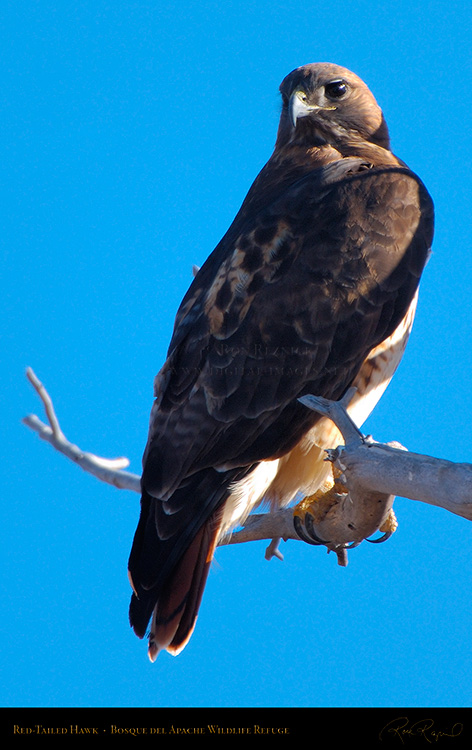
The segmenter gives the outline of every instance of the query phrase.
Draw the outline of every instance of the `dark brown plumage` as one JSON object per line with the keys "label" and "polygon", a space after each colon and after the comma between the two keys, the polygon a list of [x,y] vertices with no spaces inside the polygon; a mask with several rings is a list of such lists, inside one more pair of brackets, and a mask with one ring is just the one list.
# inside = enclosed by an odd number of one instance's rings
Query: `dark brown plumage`
{"label": "dark brown plumage", "polygon": [[150,618],[149,655],[153,661],[161,648],[177,654],[186,644],[193,630],[215,545],[222,534],[236,524],[264,497],[281,506],[291,501],[297,492],[312,493],[327,475],[321,452],[337,438],[334,426],[301,405],[297,399],[308,392],[337,400],[354,382],[360,390],[352,408],[361,424],[387,385],[401,357],[413,320],[418,283],[433,240],[433,202],[419,179],[390,151],[388,131],[381,111],[365,84],[349,70],[329,64],[314,64],[294,70],[280,85],[283,106],[274,153],[254,182],[231,227],[200,270],[179,307],[166,362],[156,378],[148,441],[143,460],[141,515],[130,554],[129,569],[133,590],[129,619],[138,636],[145,636]]}

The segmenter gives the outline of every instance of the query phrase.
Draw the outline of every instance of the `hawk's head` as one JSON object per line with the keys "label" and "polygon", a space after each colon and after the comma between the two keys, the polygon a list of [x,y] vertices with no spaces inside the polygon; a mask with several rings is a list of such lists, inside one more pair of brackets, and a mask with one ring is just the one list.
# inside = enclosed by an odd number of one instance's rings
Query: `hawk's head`
{"label": "hawk's head", "polygon": [[317,63],[300,67],[291,72],[283,81],[280,87],[283,105],[277,141],[279,147],[291,142],[302,142],[309,146],[327,143],[337,146],[343,144],[352,145],[360,141],[373,143],[386,149],[390,149],[388,129],[381,110],[372,94],[364,82],[355,74],[343,67],[328,63]]}

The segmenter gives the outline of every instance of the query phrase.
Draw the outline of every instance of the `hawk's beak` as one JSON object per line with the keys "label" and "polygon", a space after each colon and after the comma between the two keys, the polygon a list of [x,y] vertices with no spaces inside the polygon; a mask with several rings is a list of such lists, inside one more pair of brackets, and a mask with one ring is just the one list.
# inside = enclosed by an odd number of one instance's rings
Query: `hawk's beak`
{"label": "hawk's beak", "polygon": [[288,110],[289,117],[293,128],[295,128],[299,118],[307,116],[312,112],[321,109],[319,106],[308,104],[306,93],[302,90],[296,90],[291,96],[289,101]]}
{"label": "hawk's beak", "polygon": [[330,106],[324,107],[316,105],[310,105],[308,102],[306,92],[301,89],[295,91],[291,96],[289,101],[288,110],[289,117],[293,128],[296,128],[297,120],[300,118],[308,116],[314,111],[327,110],[335,110],[336,106]]}

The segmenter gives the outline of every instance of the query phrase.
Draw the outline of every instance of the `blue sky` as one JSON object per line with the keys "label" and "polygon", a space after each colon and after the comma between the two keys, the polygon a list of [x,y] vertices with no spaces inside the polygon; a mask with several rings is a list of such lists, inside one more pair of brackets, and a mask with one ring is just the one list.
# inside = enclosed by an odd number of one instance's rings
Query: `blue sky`
{"label": "blue sky", "polygon": [[472,463],[471,432],[470,225],[470,101],[472,18],[466,2],[356,2],[258,2],[51,2],[2,3],[1,15],[1,136],[4,215],[2,237],[2,529],[1,706],[155,707],[468,706],[471,702],[470,523],[447,512],[399,498],[395,505],[400,527],[388,544],[362,545],[350,553],[348,568],[340,568],[325,550],[294,542],[283,545],[284,561],[264,561],[265,543],[219,549],[209,580],[195,635],[177,659],[163,654],[153,666],[128,625],[127,558],[139,511],[139,496],[103,485],[58,454],[20,424],[24,415],[42,410],[23,373],[30,365],[51,392],[64,432],[83,449],[107,456],[126,455],[137,473],[146,438],[153,379],[164,359],[177,307],[190,282],[192,263],[201,264],[228,227],[254,177],[271,154],[278,124],[278,84],[291,69],[308,62],[329,61],[348,66],[366,80],[383,108],[391,133],[393,150],[421,176],[434,198],[437,218],[434,251],[424,276],[414,333],[398,373],[365,429],[378,440],[398,440],[412,451]]}

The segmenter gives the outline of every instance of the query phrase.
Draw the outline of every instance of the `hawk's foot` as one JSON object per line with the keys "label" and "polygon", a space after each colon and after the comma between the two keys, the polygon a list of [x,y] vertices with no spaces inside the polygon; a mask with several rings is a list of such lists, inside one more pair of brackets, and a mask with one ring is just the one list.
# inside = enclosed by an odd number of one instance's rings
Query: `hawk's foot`
{"label": "hawk's foot", "polygon": [[[320,527],[327,520],[331,509],[346,498],[349,492],[345,484],[340,481],[341,472],[333,471],[333,478],[315,493],[302,499],[293,509],[293,519],[294,527],[299,537],[307,543],[317,545],[326,545],[333,549],[339,548],[339,544],[334,543],[321,537],[315,529]],[[365,539],[372,543],[381,543],[387,541],[397,529],[398,523],[394,511],[390,509],[387,519],[378,529],[383,534],[377,539]],[[348,549],[358,546],[360,541],[349,544],[340,545]]]}
{"label": "hawk's foot", "polygon": [[293,521],[295,529],[299,537],[304,541],[310,544],[321,545],[329,545],[330,542],[319,537],[315,530],[315,526],[319,525],[326,517],[331,507],[339,502],[349,493],[346,487],[339,479],[341,472],[337,472],[333,466],[333,478],[325,483],[319,490],[312,495],[304,498],[294,507],[293,516]]}

